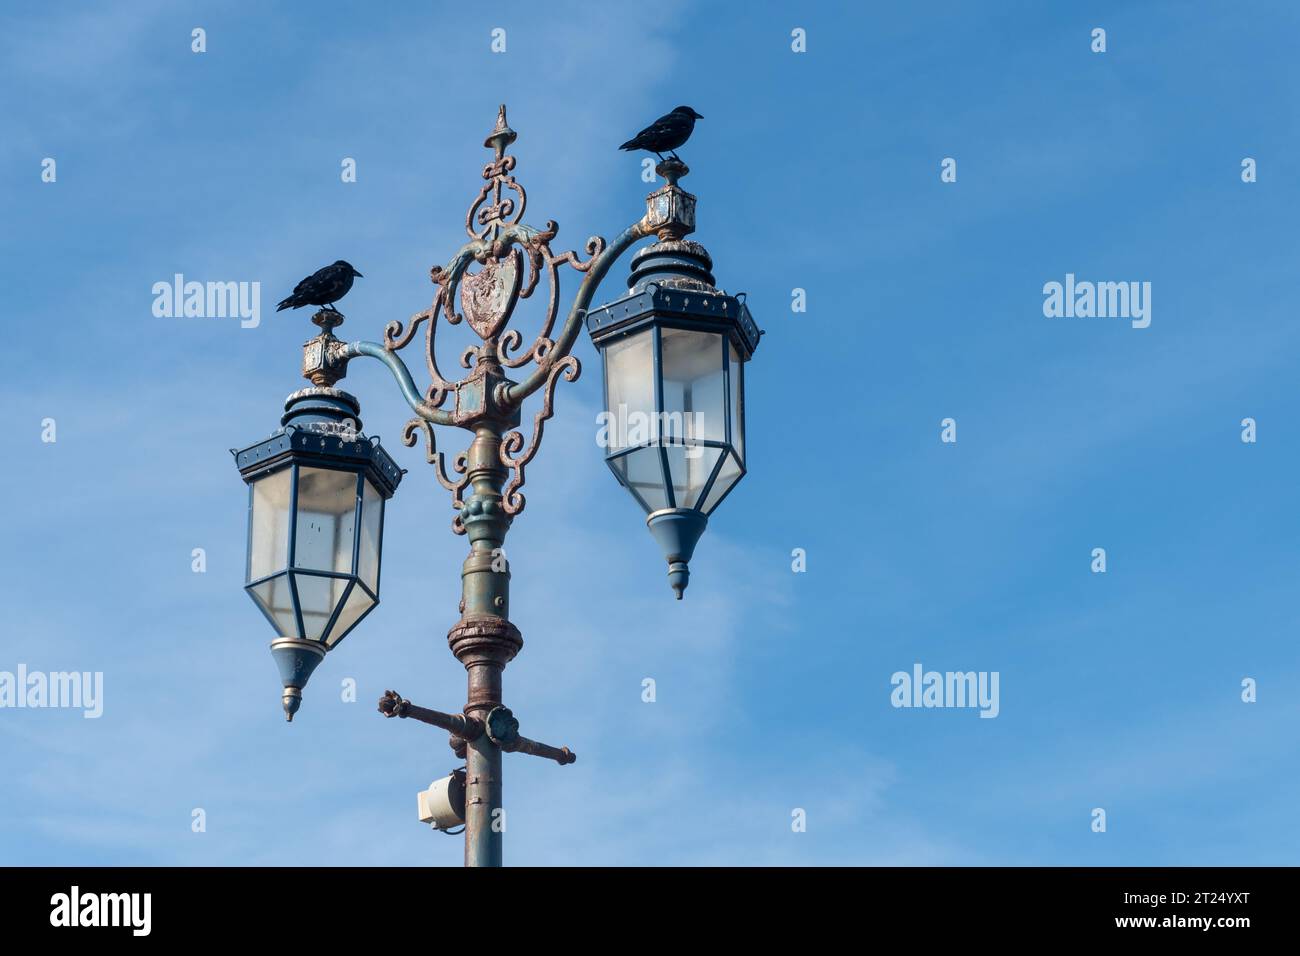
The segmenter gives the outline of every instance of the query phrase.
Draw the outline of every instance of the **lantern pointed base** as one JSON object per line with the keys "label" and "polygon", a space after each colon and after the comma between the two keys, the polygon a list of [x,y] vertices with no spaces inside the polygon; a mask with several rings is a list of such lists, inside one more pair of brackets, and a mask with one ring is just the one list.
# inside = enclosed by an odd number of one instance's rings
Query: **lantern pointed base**
{"label": "lantern pointed base", "polygon": [[302,697],[302,693],[300,688],[292,687],[285,687],[282,697],[282,704],[287,722],[292,722],[293,716],[300,708]]}
{"label": "lantern pointed base", "polygon": [[649,530],[659,544],[669,565],[668,576],[670,586],[676,594],[680,601],[689,582],[689,563],[695,548],[707,525],[707,517],[695,509],[666,509],[651,513],[646,520]]}
{"label": "lantern pointed base", "polygon": [[271,643],[271,651],[279,670],[283,686],[282,704],[287,721],[291,722],[302,702],[302,691],[311,675],[325,656],[325,648],[321,643],[291,638],[282,638]]}

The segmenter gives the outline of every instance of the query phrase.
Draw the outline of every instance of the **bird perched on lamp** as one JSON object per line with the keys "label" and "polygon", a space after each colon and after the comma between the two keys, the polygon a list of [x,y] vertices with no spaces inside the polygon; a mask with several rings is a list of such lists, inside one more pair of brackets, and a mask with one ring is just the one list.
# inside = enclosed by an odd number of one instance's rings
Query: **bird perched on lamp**
{"label": "bird perched on lamp", "polygon": [[642,149],[655,153],[663,161],[663,152],[669,152],[673,159],[681,160],[675,155],[675,150],[683,145],[689,138],[693,131],[695,120],[704,118],[689,106],[679,106],[669,113],[659,118],[628,141],[621,145],[620,149],[630,151]]}
{"label": "bird perched on lamp", "polygon": [[319,306],[337,312],[334,303],[346,295],[353,285],[354,277],[363,277],[352,265],[343,260],[338,260],[300,281],[295,287],[291,295],[278,303],[276,311],[292,308],[296,309],[306,305]]}

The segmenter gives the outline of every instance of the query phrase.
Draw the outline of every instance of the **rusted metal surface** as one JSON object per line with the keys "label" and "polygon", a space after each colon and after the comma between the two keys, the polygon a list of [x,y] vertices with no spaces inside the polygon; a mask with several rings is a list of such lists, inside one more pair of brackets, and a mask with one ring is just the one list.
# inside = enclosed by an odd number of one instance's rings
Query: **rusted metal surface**
{"label": "rusted metal surface", "polygon": [[323,309],[312,315],[312,322],[321,328],[321,333],[304,344],[302,375],[318,387],[331,388],[345,375],[347,345],[333,335],[333,329],[344,322],[344,316],[335,309]]}
{"label": "rusted metal surface", "polygon": [[483,726],[482,722],[461,714],[449,714],[415,705],[392,690],[386,690],[384,695],[379,700],[378,709],[386,717],[410,718],[442,729],[463,740],[475,738],[483,733]]}
{"label": "rusted metal surface", "polygon": [[[540,449],[543,423],[553,415],[555,387],[560,377],[573,382],[581,374],[578,359],[570,354],[592,295],[614,260],[636,240],[654,233],[646,219],[623,232],[611,247],[599,236],[586,241],[586,260],[573,250],[556,254],[550,246],[560,227],[551,219],[540,229],[529,226],[522,219],[527,203],[526,191],[513,175],[517,160],[504,150],[518,135],[508,127],[503,106],[487,143],[495,158],[483,167],[484,184],[467,209],[465,225],[469,240],[445,265],[435,265],[429,272],[436,289],[432,304],[405,322],[391,321],[384,332],[384,348],[393,354],[409,346],[424,326],[424,356],[431,382],[415,410],[420,419],[408,424],[402,438],[410,446],[420,422],[449,423],[473,431],[486,424],[504,432],[518,424],[523,400],[544,388],[542,407],[534,414],[531,439],[516,431],[508,434],[501,462],[514,473],[505,499],[511,516],[523,509],[524,468]],[[482,342],[463,351],[460,363],[470,374],[456,382],[443,375],[434,349],[440,318],[451,325],[468,324]],[[527,348],[519,351],[525,339],[519,330],[508,327],[520,300],[532,297],[544,278],[548,291],[540,328]],[[559,268],[565,264],[585,275],[560,334],[552,338],[560,307]],[[450,479],[430,428],[426,427],[426,457],[441,483],[453,493],[453,508],[463,510],[465,482]],[[532,365],[534,369],[522,383],[511,381],[503,371]],[[459,534],[461,522],[452,523]]]}
{"label": "rusted metal surface", "polygon": [[[501,866],[503,862],[503,821],[500,816],[504,811],[501,749],[482,733],[474,739],[466,741],[466,820],[464,860],[466,866]],[[505,664],[481,658],[475,663],[467,665],[469,701],[466,706],[466,714],[483,714],[499,703],[502,695],[502,672]]]}
{"label": "rusted metal surface", "polygon": [[661,242],[678,240],[695,231],[695,212],[697,197],[676,185],[679,179],[689,173],[689,168],[679,160],[669,159],[656,165],[656,172],[665,178],[666,185],[652,193],[646,198],[647,208],[646,224]]}
{"label": "rusted metal surface", "polygon": [[554,415],[553,401],[555,388],[561,374],[569,382],[576,381],[581,374],[581,365],[576,356],[569,355],[553,364],[546,380],[543,393],[543,405],[535,414],[533,425],[533,437],[526,450],[517,458],[509,457],[523,446],[524,437],[521,431],[511,431],[505,436],[500,451],[500,457],[503,464],[513,469],[514,475],[504,492],[504,508],[512,517],[522,512],[527,501],[519,490],[525,482],[525,467],[537,454],[542,439],[544,423]]}
{"label": "rusted metal surface", "polygon": [[[517,160],[505,150],[517,138],[502,108],[485,144],[494,156],[482,169],[483,183],[464,218],[468,240],[447,263],[429,269],[435,291],[430,307],[386,326],[382,343],[351,342],[331,365],[322,349],[323,374],[343,376],[348,358],[365,355],[387,364],[416,417],[406,423],[401,439],[409,448],[424,434],[426,460],[452,498],[454,532],[467,536],[471,547],[462,569],[461,617],[448,633],[449,648],[467,670],[468,697],[462,714],[449,714],[416,706],[390,691],[379,702],[384,715],[410,718],[449,731],[451,748],[466,761],[465,863],[474,867],[502,864],[502,752],[528,753],[568,765],[577,758],[567,747],[557,748],[517,735],[518,725],[501,701],[504,666],[522,649],[523,638],[509,619],[509,568],[503,545],[513,518],[524,510],[525,468],[539,452],[545,424],[553,415],[558,380],[576,381],[582,368],[571,352],[596,289],[615,260],[640,239],[677,226],[645,217],[620,233],[610,245],[598,236],[585,242],[586,259],[573,250],[556,254],[550,247],[560,227],[552,220],[539,229],[523,223],[528,196],[514,175]],[[455,382],[442,374],[435,350],[440,319],[451,325],[467,324],[481,341],[460,354],[460,365],[469,373]],[[526,349],[524,334],[508,325],[516,318],[518,301],[532,298],[545,279],[547,289],[539,329]],[[433,425],[453,425],[473,433],[467,449],[453,456],[450,475]],[[420,393],[399,353],[413,343],[423,327],[423,353],[430,384]],[[567,266],[584,275],[561,328],[554,332],[560,309],[560,267]],[[693,216],[693,197],[677,188],[673,177],[667,216]],[[532,417],[531,438],[520,429],[523,402],[540,389],[543,399]],[[502,722],[500,736],[485,731],[488,719],[494,712]],[[511,381],[506,370],[526,368],[523,382]]]}
{"label": "rusted metal surface", "polygon": [[[464,506],[463,495],[464,490],[469,481],[466,465],[466,452],[458,453],[453,460],[453,470],[462,477],[454,482],[447,476],[444,464],[444,454],[436,448],[436,437],[432,424],[425,419],[417,417],[410,420],[405,425],[401,434],[401,442],[408,447],[412,447],[417,440],[417,432],[423,431],[425,435],[426,462],[434,466],[436,478],[443,487],[452,492],[454,508],[459,509]],[[461,517],[458,513],[453,520],[452,527],[456,534],[463,535],[465,531]]]}
{"label": "rusted metal surface", "polygon": [[508,707],[498,706],[488,713],[483,723],[483,730],[492,741],[505,752],[518,752],[554,760],[560,764],[565,765],[576,761],[576,755],[566,747],[556,748],[519,735],[519,722]]}
{"label": "rusted metal surface", "polygon": [[462,305],[466,320],[472,329],[485,341],[494,339],[508,321],[519,296],[522,271],[522,258],[518,249],[514,249],[502,260],[489,258],[478,273],[467,274],[462,284]]}
{"label": "rusted metal surface", "polygon": [[519,752],[554,760],[562,766],[576,762],[576,755],[567,747],[557,748],[520,736],[509,752]]}

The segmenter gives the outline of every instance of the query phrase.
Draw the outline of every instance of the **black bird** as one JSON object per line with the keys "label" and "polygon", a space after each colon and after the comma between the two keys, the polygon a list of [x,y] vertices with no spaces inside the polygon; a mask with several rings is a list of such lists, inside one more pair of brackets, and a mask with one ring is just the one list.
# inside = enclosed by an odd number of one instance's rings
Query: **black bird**
{"label": "black bird", "polygon": [[692,134],[695,120],[704,118],[689,106],[679,106],[670,113],[661,117],[630,140],[621,145],[620,149],[630,151],[642,149],[655,153],[663,161],[663,152],[667,151],[676,159],[675,149],[681,147]]}
{"label": "black bird", "polygon": [[343,260],[337,260],[332,264],[322,268],[299,282],[295,287],[292,294],[277,305],[276,311],[292,308],[296,309],[305,305],[312,305],[324,307],[337,312],[334,303],[346,295],[353,285],[354,277],[363,277],[352,265]]}

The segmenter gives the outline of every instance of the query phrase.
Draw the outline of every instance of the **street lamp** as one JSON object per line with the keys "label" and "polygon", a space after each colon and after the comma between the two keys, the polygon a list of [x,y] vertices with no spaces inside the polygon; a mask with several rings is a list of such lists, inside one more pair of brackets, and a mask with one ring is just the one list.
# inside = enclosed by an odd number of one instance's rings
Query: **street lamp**
{"label": "street lamp", "polygon": [[[290,722],[301,705],[302,689],[319,663],[378,603],[384,502],[393,494],[403,474],[379,443],[360,434],[359,402],[345,391],[317,386],[293,393],[286,402],[281,428],[265,439],[242,450],[231,450],[249,490],[248,544],[245,589],[278,634],[270,646],[283,683],[283,709]],[[327,315],[328,328],[338,323]]]}
{"label": "street lamp", "polygon": [[688,168],[671,158],[659,166],[669,185],[648,197],[648,215],[659,222],[660,241],[634,255],[627,296],[588,313],[587,328],[604,361],[605,387],[604,442],[608,466],[647,514],[647,524],[669,563],[669,583],[680,601],[689,579],[688,563],[710,515],[745,473],[743,371],[761,336],[742,297],[728,295],[715,287],[711,259],[702,244],[681,238],[694,228],[695,197],[675,185]]}
{"label": "street lamp", "polygon": [[[538,452],[559,379],[577,380],[582,366],[572,350],[585,322],[604,358],[608,412],[626,417],[633,410],[648,416],[646,433],[632,438],[625,429],[605,445],[610,466],[648,513],[648,524],[668,557],[670,583],[680,599],[686,585],[689,559],[711,513],[745,472],[743,370],[760,337],[742,298],[715,289],[708,253],[684,237],[694,231],[696,198],[676,184],[688,168],[674,158],[655,167],[668,183],[647,198],[646,214],[609,242],[594,236],[585,245],[587,257],[550,249],[559,227],[551,220],[539,229],[522,222],[528,200],[506,149],[516,138],[503,107],[484,145],[494,153],[464,220],[468,240],[447,263],[429,270],[436,290],[430,307],[386,326],[382,342],[342,342],[332,334],[344,317],[330,308],[313,315],[322,332],[304,345],[303,373],[314,386],[290,396],[280,432],[236,454],[240,471],[251,486],[247,588],[277,631],[273,651],[281,668],[287,717],[297,710],[307,678],[323,657],[377,602],[384,501],[394,493],[402,473],[377,443],[360,437],[357,399],[335,388],[354,357],[376,358],[388,368],[415,417],[406,423],[401,440],[410,448],[422,437],[436,480],[451,493],[454,533],[467,537],[471,548],[462,568],[461,616],[446,635],[451,651],[468,671],[468,700],[459,714],[423,708],[389,689],[378,702],[385,717],[409,718],[442,729],[465,769],[451,774],[446,800],[439,784],[424,793],[420,818],[447,830],[463,812],[466,866],[490,866],[502,863],[502,753],[520,752],[571,765],[575,753],[521,736],[516,716],[502,703],[502,671],[522,648],[523,637],[509,618],[510,569],[503,545],[512,522],[525,509],[525,469]],[[468,325],[481,341],[459,355],[467,374],[457,381],[443,376],[435,349],[439,320]],[[658,242],[636,254],[627,297],[593,310],[592,297],[613,263],[638,241],[652,237]],[[529,344],[509,323],[519,301],[533,297],[544,277],[548,289],[539,331]],[[433,426],[452,426],[470,433],[469,446],[452,458],[450,475]],[[423,330],[421,355],[431,383],[421,392],[400,354]],[[567,265],[584,276],[559,328],[559,269]],[[521,429],[525,401],[541,392],[528,437]]]}

